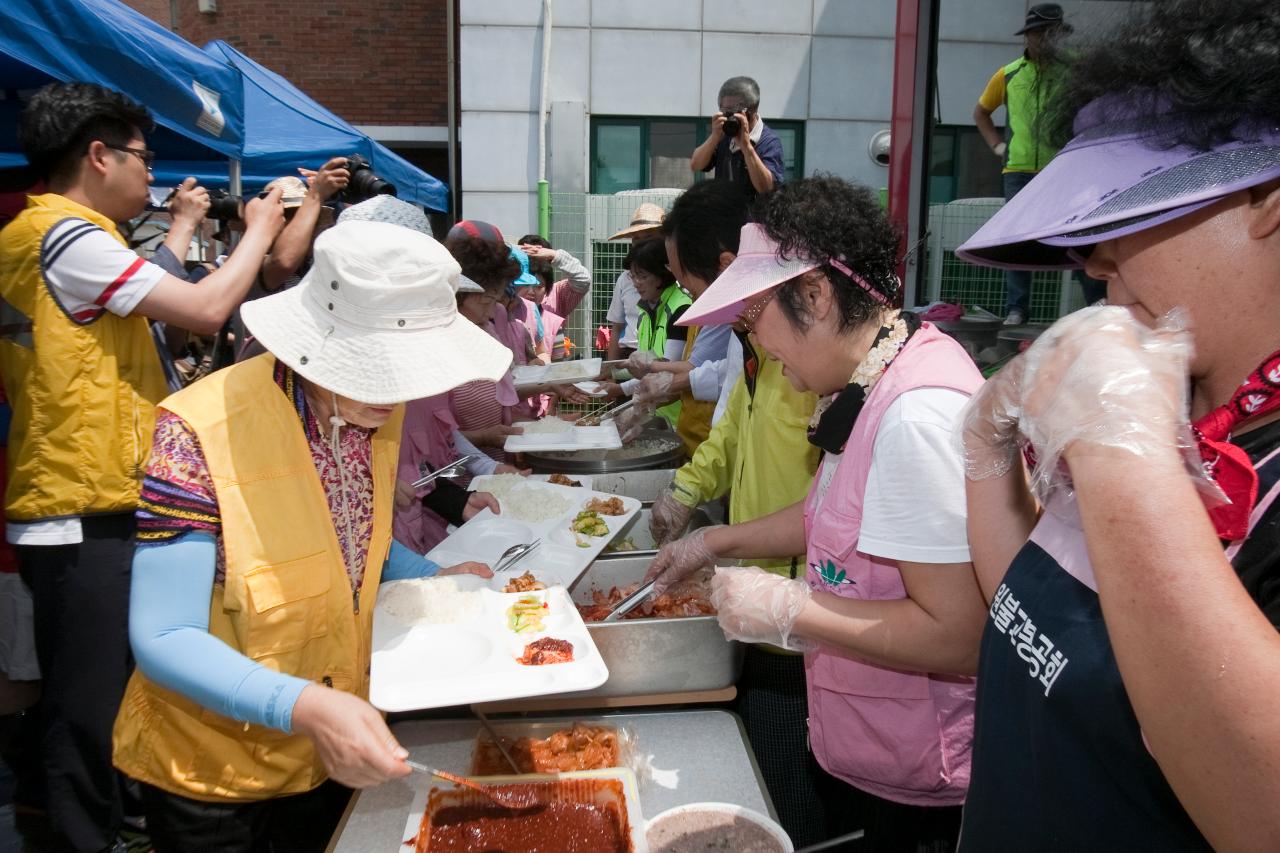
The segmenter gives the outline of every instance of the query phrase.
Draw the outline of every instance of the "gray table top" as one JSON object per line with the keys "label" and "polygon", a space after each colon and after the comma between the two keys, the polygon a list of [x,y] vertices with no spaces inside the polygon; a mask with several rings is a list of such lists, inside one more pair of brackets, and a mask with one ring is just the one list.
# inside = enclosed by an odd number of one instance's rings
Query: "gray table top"
{"label": "gray table top", "polygon": [[[574,721],[629,727],[636,737],[636,753],[647,758],[647,769],[640,774],[640,797],[643,816],[649,818],[669,808],[688,803],[708,801],[732,803],[776,816],[738,716],[724,710],[682,710],[562,717],[490,718],[497,727],[510,722],[553,722],[567,725]],[[334,853],[398,853],[416,785],[422,785],[422,777],[416,773],[405,779],[361,792],[332,849]],[[475,719],[404,721],[392,729],[412,758],[447,771],[467,774],[480,725]]]}

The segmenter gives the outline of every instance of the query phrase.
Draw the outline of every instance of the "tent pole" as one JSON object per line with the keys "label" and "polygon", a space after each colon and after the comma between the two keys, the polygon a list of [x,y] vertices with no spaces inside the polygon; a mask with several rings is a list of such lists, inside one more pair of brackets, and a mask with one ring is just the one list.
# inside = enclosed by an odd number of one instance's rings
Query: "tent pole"
{"label": "tent pole", "polygon": [[451,219],[456,222],[460,217],[458,190],[457,145],[457,111],[456,97],[457,75],[455,48],[456,28],[455,5],[457,0],[446,0],[447,78],[448,177],[450,214]]}

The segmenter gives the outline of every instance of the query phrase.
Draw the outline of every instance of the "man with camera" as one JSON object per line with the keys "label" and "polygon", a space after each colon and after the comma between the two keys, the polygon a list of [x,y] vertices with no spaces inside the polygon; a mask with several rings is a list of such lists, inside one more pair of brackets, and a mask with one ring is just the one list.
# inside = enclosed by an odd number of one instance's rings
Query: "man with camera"
{"label": "man with camera", "polygon": [[760,194],[768,193],[784,180],[783,148],[779,138],[758,115],[760,97],[758,83],[750,77],[740,76],[728,79],[720,88],[718,98],[719,112],[711,117],[711,134],[693,153],[690,164],[692,170],[705,172],[714,169],[716,180],[728,181],[740,187],[751,202]]}
{"label": "man with camera", "polygon": [[85,82],[48,85],[33,96],[19,119],[19,136],[26,158],[48,187],[0,232],[0,378],[13,406],[5,500],[8,541],[17,547],[21,575],[33,594],[37,655],[44,683],[40,709],[48,815],[61,850],[96,851],[111,849],[121,816],[116,776],[111,764],[111,728],[129,673],[127,618],[134,529],[141,477],[150,451],[155,406],[168,392],[148,318],[197,332],[214,333],[242,300],[283,222],[278,192],[244,206],[245,237],[223,266],[195,286],[132,253],[116,225],[140,215],[148,201],[153,154],[142,136],[154,126],[148,110],[118,92]]}
{"label": "man with camera", "polygon": [[347,188],[351,175],[346,157],[333,157],[317,170],[299,169],[300,173],[308,180],[309,186],[296,177],[279,178],[267,185],[268,189],[281,184],[287,223],[276,240],[262,269],[262,283],[264,291],[271,293],[290,283],[295,283],[306,271],[315,237],[334,223],[333,211],[324,205]]}

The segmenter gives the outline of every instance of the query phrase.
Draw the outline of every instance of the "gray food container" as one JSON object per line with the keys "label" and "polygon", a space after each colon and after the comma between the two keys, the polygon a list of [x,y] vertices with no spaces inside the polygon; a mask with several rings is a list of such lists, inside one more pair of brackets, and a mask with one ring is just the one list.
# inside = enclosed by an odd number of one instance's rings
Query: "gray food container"
{"label": "gray food container", "polygon": [[644,470],[594,475],[592,479],[592,490],[634,498],[646,506],[652,505],[673,480],[676,469],[664,469]]}
{"label": "gray food container", "polygon": [[[627,526],[612,540],[611,545],[616,544],[624,538],[630,538],[636,546],[636,550],[626,551],[609,551],[609,546],[600,554],[599,559],[610,559],[645,557],[646,563],[657,554],[657,546],[650,531],[651,507],[645,505],[632,519]],[[687,530],[710,526],[713,522],[702,509],[694,509]]]}
{"label": "gray food container", "polygon": [[[589,691],[561,694],[565,698],[586,696],[602,698],[696,691],[721,690],[734,684],[740,674],[744,649],[740,644],[726,639],[714,616],[623,620],[615,623],[588,623],[587,627],[609,670],[609,680],[600,687]],[[608,591],[613,586],[623,587],[640,581],[653,557],[633,554],[594,562],[569,590],[575,602],[590,603],[592,590]]]}

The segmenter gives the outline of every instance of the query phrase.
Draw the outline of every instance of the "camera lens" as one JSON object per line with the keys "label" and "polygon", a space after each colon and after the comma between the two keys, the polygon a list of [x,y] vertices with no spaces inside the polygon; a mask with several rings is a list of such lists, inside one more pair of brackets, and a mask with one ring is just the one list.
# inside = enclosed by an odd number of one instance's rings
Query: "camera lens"
{"label": "camera lens", "polygon": [[207,218],[224,221],[242,219],[242,200],[238,197],[230,194],[223,190],[216,190],[210,194],[210,205],[206,214]]}

